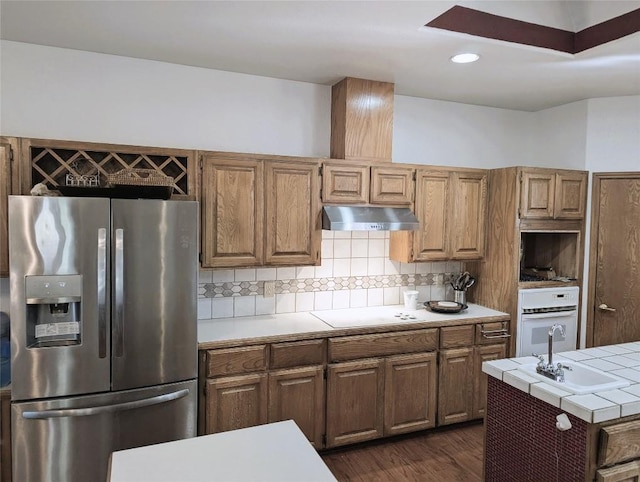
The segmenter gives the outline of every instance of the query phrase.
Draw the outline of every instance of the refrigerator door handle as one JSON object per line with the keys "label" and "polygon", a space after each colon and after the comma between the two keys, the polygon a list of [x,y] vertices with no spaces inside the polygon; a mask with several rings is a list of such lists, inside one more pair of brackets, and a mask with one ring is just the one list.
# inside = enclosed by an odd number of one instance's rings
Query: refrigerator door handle
{"label": "refrigerator door handle", "polygon": [[98,336],[99,358],[106,358],[107,322],[107,311],[106,307],[107,299],[106,293],[107,273],[106,265],[107,259],[107,232],[106,228],[99,228],[98,231],[97,282],[98,314]]}
{"label": "refrigerator door handle", "polygon": [[114,332],[114,351],[115,357],[122,357],[124,348],[124,271],[124,229],[115,229],[115,260],[114,264],[115,272],[115,309]]}
{"label": "refrigerator door handle", "polygon": [[189,394],[190,390],[185,388],[174,392],[134,401],[85,408],[71,409],[62,409],[38,411],[24,411],[21,416],[26,419],[44,419],[70,417],[76,417],[97,415],[146,407],[164,403],[182,398]]}

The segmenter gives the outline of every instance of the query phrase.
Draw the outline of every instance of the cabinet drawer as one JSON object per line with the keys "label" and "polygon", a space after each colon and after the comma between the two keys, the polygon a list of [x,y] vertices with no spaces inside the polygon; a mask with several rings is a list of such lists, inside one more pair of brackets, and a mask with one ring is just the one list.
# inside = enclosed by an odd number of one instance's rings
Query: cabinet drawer
{"label": "cabinet drawer", "polygon": [[308,340],[296,342],[289,342],[272,344],[270,352],[270,368],[285,368],[308,365],[319,365],[324,363],[325,357],[325,342],[322,338],[318,340]]}
{"label": "cabinet drawer", "polygon": [[480,345],[504,343],[510,338],[509,329],[509,322],[503,321],[505,322],[500,322],[478,323],[475,327],[475,344]]}
{"label": "cabinet drawer", "polygon": [[431,351],[436,350],[438,345],[438,329],[429,329],[405,331],[379,334],[348,336],[329,339],[329,358],[330,362],[346,360],[409,353]]}
{"label": "cabinet drawer", "polygon": [[474,342],[474,325],[464,325],[465,326],[442,327],[440,335],[440,348],[451,348],[467,346],[472,346]]}
{"label": "cabinet drawer", "polygon": [[253,346],[226,349],[210,350],[207,351],[206,364],[206,377],[213,377],[262,371],[266,370],[267,352],[267,345],[257,345]]}
{"label": "cabinet drawer", "polygon": [[598,456],[598,466],[609,465],[636,458],[640,452],[640,420],[622,423],[602,428],[600,435],[600,440]]}
{"label": "cabinet drawer", "polygon": [[640,460],[636,460],[628,463],[605,469],[601,469],[596,472],[596,482],[632,482],[640,480]]}

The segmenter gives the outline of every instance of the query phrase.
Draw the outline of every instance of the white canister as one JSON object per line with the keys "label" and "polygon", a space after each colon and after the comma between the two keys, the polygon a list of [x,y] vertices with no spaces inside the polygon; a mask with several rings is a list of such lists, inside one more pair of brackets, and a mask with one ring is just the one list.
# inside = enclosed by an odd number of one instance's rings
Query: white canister
{"label": "white canister", "polygon": [[405,310],[412,311],[417,310],[418,291],[409,290],[404,292],[404,306]]}

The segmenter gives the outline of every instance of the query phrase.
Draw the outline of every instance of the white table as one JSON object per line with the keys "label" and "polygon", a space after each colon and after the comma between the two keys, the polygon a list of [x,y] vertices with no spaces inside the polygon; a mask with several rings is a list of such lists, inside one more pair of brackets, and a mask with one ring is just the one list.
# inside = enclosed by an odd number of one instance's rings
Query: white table
{"label": "white table", "polygon": [[337,481],[315,450],[294,422],[289,420],[280,422],[177,441],[113,452],[110,462],[109,482],[200,482],[207,481],[230,482],[259,481],[287,482]]}

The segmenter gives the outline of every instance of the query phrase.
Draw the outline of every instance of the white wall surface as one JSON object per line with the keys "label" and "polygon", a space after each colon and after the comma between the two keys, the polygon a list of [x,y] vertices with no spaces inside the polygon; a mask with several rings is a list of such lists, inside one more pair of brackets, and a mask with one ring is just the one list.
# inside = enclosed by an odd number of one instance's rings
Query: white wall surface
{"label": "white wall surface", "polygon": [[535,165],[545,167],[584,170],[587,132],[588,101],[580,101],[536,112],[534,116],[535,124],[532,130],[533,135],[532,144],[532,154],[535,159]]}
{"label": "white wall surface", "polygon": [[116,56],[2,41],[0,45],[1,62],[0,107],[0,133],[11,136],[76,140],[99,142],[302,156],[328,157],[330,138],[330,87]]}
{"label": "white wall surface", "polygon": [[539,166],[538,160],[531,155],[533,141],[535,137],[535,113],[485,107],[403,96],[395,96],[394,113],[393,162],[405,162],[449,166],[487,168],[495,168],[519,165]]}

